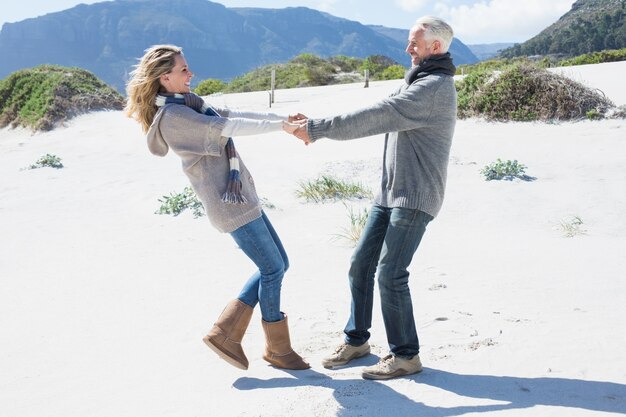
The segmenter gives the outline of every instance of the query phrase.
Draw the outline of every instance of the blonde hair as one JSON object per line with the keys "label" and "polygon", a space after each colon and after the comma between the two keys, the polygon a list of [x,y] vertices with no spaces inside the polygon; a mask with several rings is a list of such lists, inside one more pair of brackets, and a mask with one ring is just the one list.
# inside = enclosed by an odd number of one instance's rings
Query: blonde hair
{"label": "blonde hair", "polygon": [[438,17],[430,16],[419,17],[413,26],[424,31],[424,39],[431,41],[438,40],[441,44],[442,51],[443,53],[447,52],[453,39],[454,33],[450,25]]}
{"label": "blonde hair", "polygon": [[154,45],[144,51],[145,52],[143,56],[130,74],[130,79],[126,86],[127,100],[125,108],[125,112],[128,117],[133,118],[141,124],[144,132],[148,131],[157,111],[157,107],[155,103],[156,96],[161,88],[160,79],[161,75],[171,72],[175,65],[175,59],[177,55],[182,55],[182,48],[174,45]]}

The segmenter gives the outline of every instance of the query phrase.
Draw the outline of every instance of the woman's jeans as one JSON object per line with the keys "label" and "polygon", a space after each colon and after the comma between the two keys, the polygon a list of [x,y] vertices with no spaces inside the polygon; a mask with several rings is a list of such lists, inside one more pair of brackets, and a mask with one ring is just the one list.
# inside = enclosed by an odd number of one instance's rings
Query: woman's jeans
{"label": "woman's jeans", "polygon": [[349,273],[350,288],[352,297],[351,314],[345,329],[346,341],[349,345],[360,346],[370,338],[369,330],[371,327],[375,273],[378,269],[378,281],[381,300],[382,313],[388,341],[392,354],[409,359],[419,353],[419,342],[416,330],[411,297],[408,283],[409,273],[407,269],[418,247],[427,225],[434,217],[419,210],[403,208],[388,208],[374,204],[369,214],[368,219],[352,258]]}
{"label": "woman's jeans", "polygon": [[265,213],[261,217],[241,227],[230,233],[243,252],[254,262],[258,269],[247,281],[237,298],[244,303],[254,308],[259,302],[263,321],[274,322],[284,319],[280,309],[280,296],[282,279],[289,266],[288,258],[281,242]]}

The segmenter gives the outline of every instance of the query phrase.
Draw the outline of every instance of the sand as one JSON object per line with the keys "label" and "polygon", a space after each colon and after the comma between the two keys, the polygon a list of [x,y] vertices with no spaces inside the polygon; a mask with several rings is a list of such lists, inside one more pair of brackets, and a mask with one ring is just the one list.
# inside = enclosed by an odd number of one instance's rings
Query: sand
{"label": "sand", "polygon": [[[491,123],[479,120],[459,120],[452,149],[446,198],[442,211],[430,225],[411,266],[411,288],[425,371],[417,375],[383,382],[362,380],[360,370],[388,352],[378,299],[373,307],[372,354],[338,370],[325,370],[319,362],[341,339],[349,308],[347,273],[352,248],[348,240],[337,238],[349,224],[348,212],[369,207],[370,201],[307,203],[294,195],[299,183],[325,174],[355,181],[376,190],[382,153],[382,135],[342,143],[324,139],[308,147],[284,133],[235,139],[240,153],[254,175],[260,196],[275,207],[266,209],[290,256],[291,266],[283,283],[283,309],[289,316],[293,347],[313,364],[309,371],[284,371],[268,366],[261,358],[264,344],[258,308],[243,342],[251,366],[248,371],[238,370],[217,357],[201,340],[228,301],[234,297],[254,268],[228,235],[218,233],[207,220],[184,212],[177,217],[154,214],[163,195],[181,191],[188,183],[174,154],[160,159],[149,154],[139,126],[119,112],[99,112],[81,116],[50,132],[33,134],[23,129],[0,129],[0,415],[9,417],[355,416],[605,416],[626,414],[625,308],[626,304],[626,124],[624,120],[587,121],[567,123]],[[368,90],[359,84],[277,91],[272,111],[283,113],[300,111],[314,118],[351,110],[389,95],[400,81],[374,82]],[[623,62],[563,69],[571,77],[603,90],[617,105],[626,104]],[[498,158],[519,160],[533,180],[485,181],[479,170]],[[212,96],[214,104],[268,112],[268,92]],[[48,152],[61,158],[65,168],[24,169]]]}

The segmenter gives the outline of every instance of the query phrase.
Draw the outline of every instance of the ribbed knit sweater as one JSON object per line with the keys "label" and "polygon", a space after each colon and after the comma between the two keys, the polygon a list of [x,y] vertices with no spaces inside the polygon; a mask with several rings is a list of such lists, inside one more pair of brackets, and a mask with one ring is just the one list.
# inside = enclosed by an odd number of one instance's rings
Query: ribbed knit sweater
{"label": "ribbed knit sweater", "polygon": [[[227,186],[230,167],[225,147],[229,135],[237,136],[259,134],[282,130],[282,121],[285,117],[269,113],[230,112],[226,109],[216,109],[223,117],[208,116],[197,112],[188,106],[176,104],[167,104],[159,109],[147,134],[148,149],[155,155],[165,156],[170,148],[181,158],[183,171],[189,179],[192,187],[205,209],[207,216],[214,227],[220,231],[229,233],[261,216],[261,207],[252,176],[239,155],[240,179],[242,183],[242,194],[247,200],[247,204],[231,204],[223,202],[221,197]],[[228,116],[240,116],[234,118]]]}
{"label": "ribbed knit sweater", "polygon": [[375,202],[385,207],[401,207],[421,210],[435,217],[440,211],[444,198],[450,150],[456,121],[456,93],[453,76],[442,74],[431,74],[416,80],[410,85],[405,83],[389,97],[368,107],[349,113],[330,118],[310,119],[307,125],[307,131],[312,141],[325,137],[337,140],[346,140],[376,135],[385,133],[381,187],[375,198]]}

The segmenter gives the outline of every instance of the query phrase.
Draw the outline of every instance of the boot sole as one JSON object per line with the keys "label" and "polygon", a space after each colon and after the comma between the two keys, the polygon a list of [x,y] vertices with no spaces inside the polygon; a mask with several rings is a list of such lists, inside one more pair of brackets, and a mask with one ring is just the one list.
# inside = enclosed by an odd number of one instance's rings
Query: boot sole
{"label": "boot sole", "polygon": [[309,369],[311,368],[309,364],[303,360],[301,365],[295,366],[287,366],[284,364],[271,358],[264,354],[263,359],[267,362],[272,366],[279,369],[298,370],[302,370]]}
{"label": "boot sole", "polygon": [[240,362],[235,358],[231,356],[225,351],[221,350],[219,346],[213,344],[209,337],[204,337],[203,340],[205,344],[219,356],[219,357],[235,367],[242,370],[247,370],[248,366]]}

